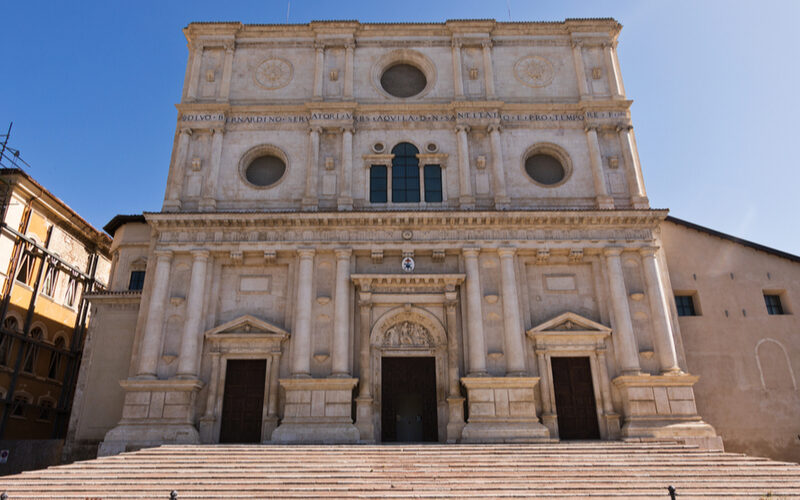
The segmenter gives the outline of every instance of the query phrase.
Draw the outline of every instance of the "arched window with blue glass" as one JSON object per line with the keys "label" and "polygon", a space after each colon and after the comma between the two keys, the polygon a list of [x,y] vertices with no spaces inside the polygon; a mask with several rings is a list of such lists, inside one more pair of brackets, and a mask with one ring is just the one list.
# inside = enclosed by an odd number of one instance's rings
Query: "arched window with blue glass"
{"label": "arched window with blue glass", "polygon": [[420,201],[420,177],[419,160],[416,155],[420,152],[413,144],[403,142],[396,145],[391,151],[394,156],[392,160],[392,201],[395,203],[415,203]]}
{"label": "arched window with blue glass", "polygon": [[443,199],[442,170],[439,164],[427,164],[420,168],[419,151],[412,143],[403,142],[398,144],[391,150],[392,160],[384,165],[376,164],[371,165],[369,177],[369,201],[374,204],[387,203],[441,203]]}

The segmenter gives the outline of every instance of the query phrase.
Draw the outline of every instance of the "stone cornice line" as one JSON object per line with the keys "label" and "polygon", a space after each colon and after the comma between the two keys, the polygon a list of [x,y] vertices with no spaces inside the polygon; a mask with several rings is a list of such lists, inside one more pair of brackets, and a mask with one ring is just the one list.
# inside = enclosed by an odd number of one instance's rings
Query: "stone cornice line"
{"label": "stone cornice line", "polygon": [[290,228],[355,228],[362,229],[372,226],[383,228],[388,227],[496,228],[508,225],[529,228],[570,228],[583,229],[603,227],[655,228],[666,218],[668,211],[663,209],[654,210],[576,211],[513,211],[491,212],[485,211],[445,212],[315,212],[311,213],[295,212],[230,212],[200,213],[187,212],[171,213],[144,213],[146,220],[156,231],[225,229]]}

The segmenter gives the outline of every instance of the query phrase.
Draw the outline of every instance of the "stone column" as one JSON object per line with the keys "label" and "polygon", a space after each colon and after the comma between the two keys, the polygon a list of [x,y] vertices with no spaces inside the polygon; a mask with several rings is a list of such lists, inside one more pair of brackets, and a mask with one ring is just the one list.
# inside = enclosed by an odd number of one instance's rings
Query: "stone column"
{"label": "stone column", "polygon": [[455,291],[446,291],[445,295],[448,365],[448,381],[449,387],[447,399],[448,406],[447,443],[454,443],[458,442],[465,424],[464,417],[464,398],[460,392],[459,364],[456,309],[457,305]]}
{"label": "stone column", "polygon": [[486,93],[486,98],[491,99],[495,98],[494,77],[491,53],[492,45],[491,40],[482,42],[483,61],[484,69],[484,74]]}
{"label": "stone column", "polygon": [[310,377],[311,337],[311,318],[312,296],[313,265],[315,250],[307,248],[298,249],[299,264],[297,286],[297,299],[295,305],[295,311],[294,330],[292,340],[292,361],[290,370],[292,377],[301,378]]}
{"label": "stone column", "polygon": [[466,275],[467,312],[469,350],[468,358],[469,362],[468,372],[470,377],[479,376],[487,375],[486,364],[486,351],[483,325],[481,292],[478,257],[480,249],[473,247],[465,247],[463,251]]}
{"label": "stone column", "polygon": [[582,46],[583,42],[578,40],[574,40],[571,45],[574,65],[577,77],[580,96],[581,100],[590,98],[587,82],[584,63],[582,55]]}
{"label": "stone column", "polygon": [[322,100],[324,64],[324,44],[317,42],[314,44],[315,52],[315,62],[314,81],[313,96],[312,100],[317,101]]}
{"label": "stone column", "polygon": [[268,416],[277,416],[278,400],[279,369],[280,351],[270,353],[272,361],[270,368],[269,377]]}
{"label": "stone column", "polygon": [[501,128],[499,124],[490,124],[488,128],[492,153],[492,171],[493,185],[495,197],[495,208],[502,209],[507,209],[510,205],[510,200],[507,194],[506,187],[502,145],[500,135]]}
{"label": "stone column", "polygon": [[312,126],[309,130],[309,141],[307,159],[307,165],[305,191],[305,195],[302,201],[302,206],[304,210],[315,210],[318,204],[317,191],[317,186],[318,178],[317,174],[319,151],[319,137],[322,130],[320,126]]}
{"label": "stone column", "polygon": [[606,72],[608,76],[608,83],[612,99],[624,99],[624,93],[622,87],[621,78],[618,70],[618,66],[614,52],[616,46],[616,42],[611,43],[604,43],[603,48],[605,57],[605,61]]}
{"label": "stone column", "polygon": [[663,291],[662,281],[656,256],[657,248],[653,247],[639,249],[643,260],[644,275],[654,328],[655,347],[661,373],[666,374],[674,374],[681,373],[678,363],[672,325],[668,313],[668,306],[666,297]]}
{"label": "stone column", "polygon": [[355,42],[347,42],[345,45],[346,54],[345,61],[344,90],[344,97],[353,99],[354,62],[354,54]]}
{"label": "stone column", "polygon": [[542,348],[536,348],[535,352],[537,356],[537,363],[540,379],[540,383],[539,385],[541,393],[543,416],[553,414],[553,409],[551,401],[550,388],[550,372],[546,357],[547,350]]}
{"label": "stone column", "polygon": [[457,99],[464,99],[463,84],[462,66],[461,59],[461,42],[453,39],[452,46],[453,71],[454,75],[454,97]]}
{"label": "stone column", "polygon": [[235,47],[235,40],[230,40],[225,42],[225,55],[222,78],[217,101],[228,101],[230,94],[230,89],[232,73],[233,59]]}
{"label": "stone column", "polygon": [[370,371],[371,372],[370,338],[371,324],[371,292],[362,288],[359,292],[359,335],[360,341],[359,364],[359,392],[356,402],[357,407],[356,416],[356,426],[359,431],[361,442],[375,442],[373,412],[373,402]]}
{"label": "stone column", "polygon": [[179,131],[179,136],[175,156],[175,160],[169,173],[166,194],[163,209],[165,211],[179,211],[181,207],[180,196],[180,192],[183,182],[186,163],[190,138],[192,134],[192,129],[187,127],[181,127]]}
{"label": "stone column", "polygon": [[598,139],[596,126],[587,126],[585,129],[587,136],[593,178],[598,208],[603,209],[614,209],[614,204],[613,199],[609,196],[603,171],[602,158]]}
{"label": "stone column", "polygon": [[465,125],[458,125],[455,130],[457,135],[459,164],[459,185],[460,191],[459,200],[462,208],[471,208],[474,204],[474,198],[471,192],[471,183],[469,161],[469,150],[467,133],[471,129]]}
{"label": "stone column", "polygon": [[199,205],[200,211],[212,211],[216,209],[216,186],[219,173],[221,158],[223,135],[223,128],[214,128],[213,133],[210,164],[209,172],[205,180],[204,195]]}
{"label": "stone column", "polygon": [[596,348],[599,383],[603,400],[603,411],[605,415],[609,415],[614,414],[613,405],[610,389],[608,372],[606,362],[606,346]]}
{"label": "stone column", "polygon": [[335,299],[332,363],[332,377],[350,377],[350,362],[349,358],[350,350],[349,334],[350,318],[349,288],[350,276],[350,259],[352,252],[350,248],[335,250],[337,263],[336,268]]}
{"label": "stone column", "polygon": [[196,250],[191,252],[193,260],[188,296],[186,303],[185,321],[181,344],[177,374],[177,378],[192,379],[197,378],[199,365],[202,330],[203,306],[207,266],[210,253],[206,250]]}
{"label": "stone column", "polygon": [[186,96],[186,101],[195,101],[197,97],[197,90],[199,83],[200,69],[202,60],[202,56],[204,48],[201,42],[194,41],[188,44],[189,49],[191,56],[191,64],[189,72],[189,79]]}
{"label": "stone column", "polygon": [[353,202],[351,191],[353,163],[353,137],[354,129],[351,127],[344,127],[342,134],[342,150],[341,171],[341,182],[340,195],[337,203],[339,210],[352,210]]}
{"label": "stone column", "polygon": [[517,249],[510,247],[500,247],[498,251],[501,263],[502,295],[502,301],[504,317],[504,336],[506,368],[507,376],[526,376],[524,357],[525,353],[524,342],[524,334],[522,330],[515,269],[514,268],[514,256]]}
{"label": "stone column", "polygon": [[168,287],[172,256],[172,252],[168,250],[157,250],[153,253],[156,258],[156,265],[154,271],[154,284],[150,296],[149,309],[139,353],[139,366],[137,372],[137,378],[156,378],[157,368],[162,342],[164,310],[167,302]]}
{"label": "stone column", "polygon": [[617,127],[617,131],[619,135],[625,168],[628,187],[634,208],[649,208],[649,202],[647,198],[640,164],[631,125],[624,124]]}
{"label": "stone column", "polygon": [[629,307],[626,287],[624,281],[621,257],[622,248],[610,247],[605,249],[606,260],[615,330],[612,336],[615,344],[618,364],[623,375],[639,374],[641,370],[638,357],[638,347],[633,329]]}

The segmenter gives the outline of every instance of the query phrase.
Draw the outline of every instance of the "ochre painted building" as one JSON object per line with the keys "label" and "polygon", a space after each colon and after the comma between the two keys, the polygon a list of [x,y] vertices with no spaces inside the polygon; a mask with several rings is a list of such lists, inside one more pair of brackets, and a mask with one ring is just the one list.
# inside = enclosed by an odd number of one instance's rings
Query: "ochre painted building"
{"label": "ochre painted building", "polygon": [[[24,171],[12,168],[2,168],[0,172],[0,193],[2,204],[2,227],[0,233],[0,280],[2,287],[0,306],[0,399],[3,409],[0,413],[0,440],[64,439],[87,325],[89,307],[83,296],[86,292],[104,289],[107,284],[111,260],[109,249],[112,240],[104,233],[94,228]],[[21,457],[13,456],[12,460],[19,461]]]}
{"label": "ochre painted building", "polygon": [[797,258],[694,228],[649,206],[616,52],[620,24],[609,18],[549,23],[503,23],[485,20],[422,24],[363,24],[353,21],[284,25],[193,23],[186,28],[189,58],[162,212],[119,217],[109,224],[114,258],[109,292],[92,294],[94,314],[68,437],[68,454],[86,456],[167,443],[269,442],[286,443],[351,443],[433,441],[454,443],[537,442],[574,439],[676,440],[719,449],[723,439],[738,448],[797,460],[798,406],[792,363],[797,364],[796,319],[788,313],[797,289]]}

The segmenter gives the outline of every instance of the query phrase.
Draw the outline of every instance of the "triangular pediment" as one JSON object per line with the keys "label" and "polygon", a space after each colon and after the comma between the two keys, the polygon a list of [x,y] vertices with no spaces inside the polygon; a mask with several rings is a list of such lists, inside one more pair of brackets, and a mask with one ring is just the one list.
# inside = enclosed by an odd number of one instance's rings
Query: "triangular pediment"
{"label": "triangular pediment", "polygon": [[213,328],[205,333],[205,337],[221,337],[229,335],[262,335],[267,334],[276,335],[289,336],[289,332],[271,323],[251,315],[244,315]]}
{"label": "triangular pediment", "polygon": [[594,332],[607,334],[611,332],[611,328],[572,312],[566,312],[528,330],[529,334],[548,332]]}

